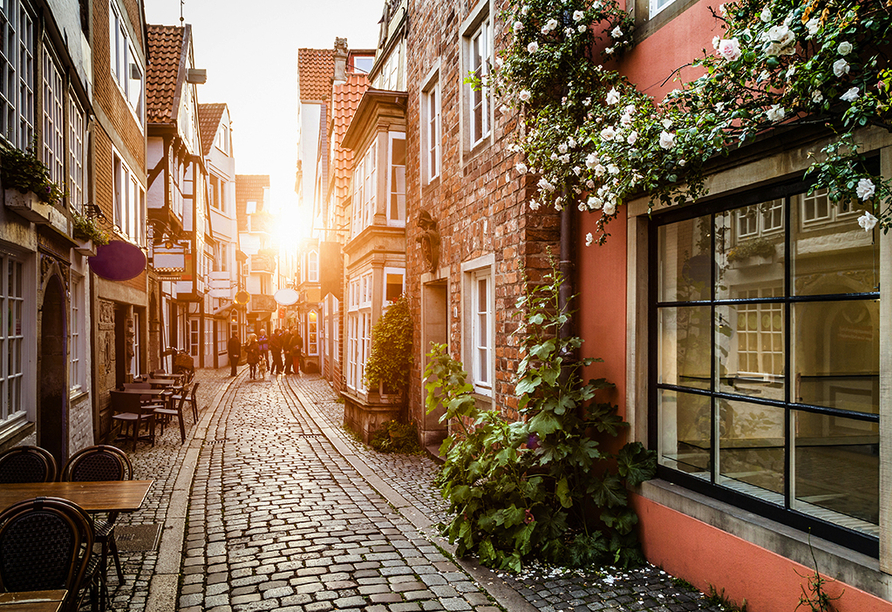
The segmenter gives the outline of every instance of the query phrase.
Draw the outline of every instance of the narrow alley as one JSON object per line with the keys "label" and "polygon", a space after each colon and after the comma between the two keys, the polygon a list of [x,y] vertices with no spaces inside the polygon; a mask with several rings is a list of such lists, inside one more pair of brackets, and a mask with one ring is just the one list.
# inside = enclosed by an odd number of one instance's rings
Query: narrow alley
{"label": "narrow alley", "polygon": [[125,582],[119,586],[111,573],[111,609],[137,612],[286,610],[290,611],[359,610],[370,612],[425,610],[479,611],[570,610],[721,610],[652,566],[632,573],[531,571],[516,577],[501,575],[449,555],[450,546],[437,536],[435,523],[444,518],[445,507],[432,483],[437,464],[428,457],[379,454],[350,437],[340,424],[344,411],[325,381],[315,376],[291,376],[251,381],[243,370],[234,380],[222,369],[198,371],[199,423],[189,429],[186,444],[180,445],[177,427],[167,427],[155,446],[140,445],[132,455],[136,478],[156,479],[143,510],[119,519],[119,545],[125,568]]}

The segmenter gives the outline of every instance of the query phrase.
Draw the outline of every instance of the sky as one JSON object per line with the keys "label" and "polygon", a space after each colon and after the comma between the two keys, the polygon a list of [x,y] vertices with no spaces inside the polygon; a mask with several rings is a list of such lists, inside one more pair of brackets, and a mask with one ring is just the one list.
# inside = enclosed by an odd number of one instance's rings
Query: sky
{"label": "sky", "polygon": [[[199,103],[227,103],[233,123],[233,144],[237,174],[270,174],[272,209],[289,208],[297,203],[294,184],[297,149],[297,93],[296,89],[297,49],[302,47],[332,49],[336,37],[347,37],[350,48],[375,48],[378,37],[378,22],[383,11],[384,0],[182,0],[185,23],[192,26],[195,67],[207,69],[207,83],[197,87]],[[149,24],[180,25],[180,0],[145,0],[146,19]]]}

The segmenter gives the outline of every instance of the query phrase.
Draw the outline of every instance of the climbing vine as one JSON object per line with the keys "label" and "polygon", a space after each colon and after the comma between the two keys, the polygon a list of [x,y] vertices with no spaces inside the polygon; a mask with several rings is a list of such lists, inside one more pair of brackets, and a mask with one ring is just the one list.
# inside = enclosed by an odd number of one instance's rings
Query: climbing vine
{"label": "climbing vine", "polygon": [[[816,180],[812,189],[826,189],[831,202],[856,201],[863,211],[858,223],[868,232],[879,222],[886,231],[892,224],[892,184],[863,159],[858,131],[873,126],[890,130],[892,75],[888,56],[892,11],[880,0],[741,0],[724,4],[713,14],[723,30],[692,64],[703,76],[681,83],[660,102],[643,93],[618,72],[616,60],[632,45],[632,21],[614,0],[511,0],[504,16],[507,27],[505,45],[489,82],[506,106],[522,110],[525,126],[513,149],[523,155],[516,171],[538,175],[537,191],[529,207],[577,205],[580,210],[598,211],[597,236],[588,235],[587,243],[606,241],[606,224],[616,215],[617,207],[633,197],[649,193],[651,203],[684,204],[704,195],[706,163],[754,140],[760,134],[806,126],[825,131],[828,144],[815,152],[807,174]],[[688,10],[709,10],[703,2]]]}

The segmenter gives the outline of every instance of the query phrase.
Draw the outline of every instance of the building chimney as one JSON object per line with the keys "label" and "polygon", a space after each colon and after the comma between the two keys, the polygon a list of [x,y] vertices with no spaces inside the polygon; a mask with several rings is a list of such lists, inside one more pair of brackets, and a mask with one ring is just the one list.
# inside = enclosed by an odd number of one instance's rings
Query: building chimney
{"label": "building chimney", "polygon": [[334,45],[334,74],[333,81],[334,85],[346,83],[346,75],[348,52],[347,38],[336,38]]}

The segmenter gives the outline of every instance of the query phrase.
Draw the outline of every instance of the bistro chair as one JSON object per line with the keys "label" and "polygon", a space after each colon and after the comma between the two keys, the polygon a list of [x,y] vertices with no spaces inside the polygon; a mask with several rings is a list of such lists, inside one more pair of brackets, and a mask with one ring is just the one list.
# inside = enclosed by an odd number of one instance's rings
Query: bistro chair
{"label": "bistro chair", "polygon": [[20,483],[51,482],[55,480],[57,471],[55,459],[49,451],[36,446],[19,446],[10,449],[0,454],[0,483]]}
{"label": "bistro chair", "polygon": [[196,424],[198,420],[198,407],[196,395],[200,383],[197,382],[192,385],[191,390],[187,391],[183,388],[179,393],[175,393],[171,398],[172,401],[181,401],[182,399],[186,399],[190,402],[194,421]]}
{"label": "bistro chair", "polygon": [[183,404],[186,398],[181,389],[179,394],[173,393],[168,396],[168,404],[154,408],[154,413],[160,419],[161,427],[161,434],[163,435],[165,422],[169,421],[173,416],[178,419],[181,436],[181,442],[185,442],[185,428],[183,416]]}
{"label": "bistro chair", "polygon": [[40,497],[19,502],[0,513],[0,591],[7,592],[36,591],[64,589],[68,591],[61,609],[67,612],[75,612],[79,607],[82,589],[89,588],[92,607],[96,610],[97,598],[97,578],[95,562],[91,562],[94,536],[92,519],[78,506],[67,500],[50,497]]}
{"label": "bistro chair", "polygon": [[[63,469],[60,480],[70,482],[132,480],[133,470],[131,462],[125,452],[115,446],[105,445],[96,445],[81,450],[70,458]],[[124,578],[116,544],[114,528],[117,512],[110,512],[105,520],[94,520],[95,539],[102,547],[100,566],[103,582],[107,571],[107,556],[110,551],[114,562],[119,583],[123,583]]]}
{"label": "bistro chair", "polygon": [[149,396],[111,390],[110,395],[113,414],[112,419],[121,424],[123,436],[126,440],[129,429],[132,442],[132,450],[135,451],[141,425],[146,422],[150,429],[148,433],[153,447],[154,445],[154,432],[155,420],[154,409],[158,405],[144,403],[143,398],[149,399]]}

